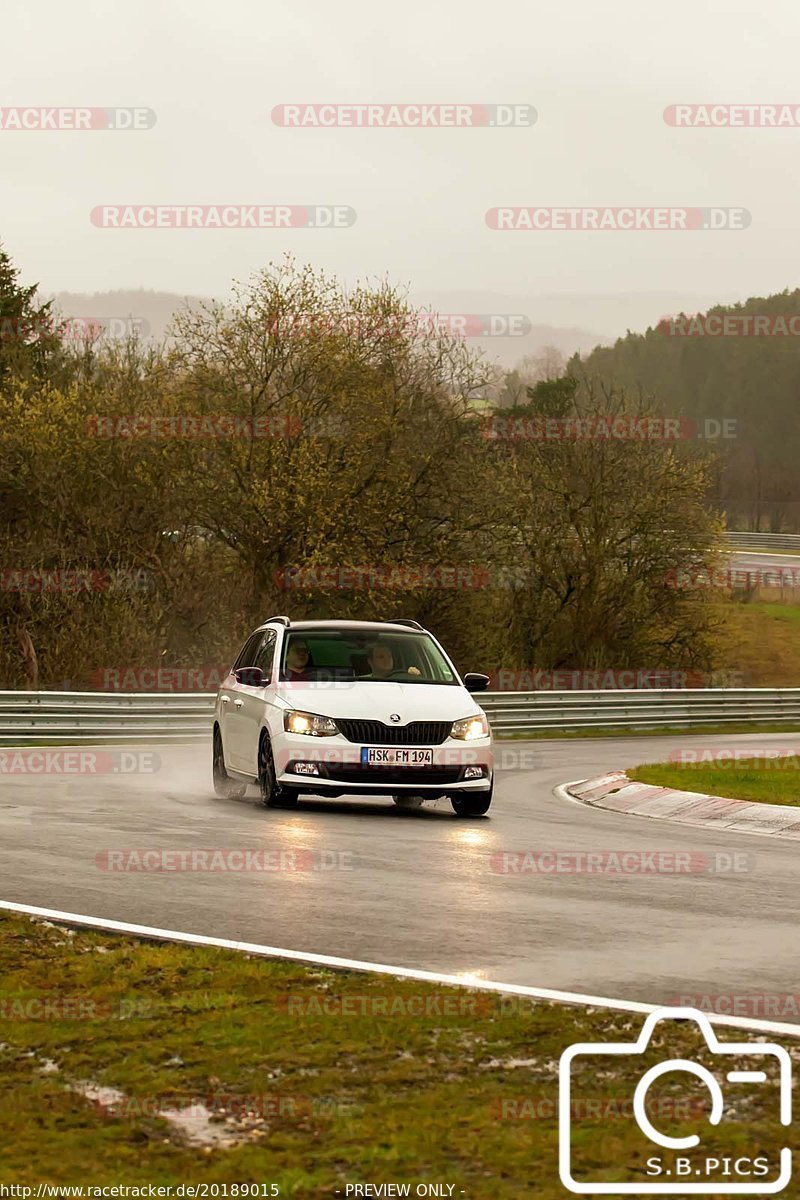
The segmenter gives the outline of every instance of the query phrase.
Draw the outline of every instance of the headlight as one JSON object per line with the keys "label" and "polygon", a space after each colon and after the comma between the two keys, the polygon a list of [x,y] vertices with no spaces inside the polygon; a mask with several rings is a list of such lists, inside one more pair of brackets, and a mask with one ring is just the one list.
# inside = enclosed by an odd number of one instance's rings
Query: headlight
{"label": "headlight", "polygon": [[472,740],[489,736],[489,725],[486,716],[481,714],[459,720],[453,723],[450,733],[451,737],[463,740]]}
{"label": "headlight", "polygon": [[284,713],[284,728],[286,732],[314,736],[329,736],[337,734],[338,730],[333,720],[327,717],[299,710],[291,710]]}

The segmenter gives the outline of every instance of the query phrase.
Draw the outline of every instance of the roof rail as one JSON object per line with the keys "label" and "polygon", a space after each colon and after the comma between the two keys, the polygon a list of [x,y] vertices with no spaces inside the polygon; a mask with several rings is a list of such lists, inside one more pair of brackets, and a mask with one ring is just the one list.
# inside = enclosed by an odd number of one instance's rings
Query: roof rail
{"label": "roof rail", "polygon": [[264,623],[277,622],[282,624],[286,627],[289,628],[291,624],[289,617],[284,615],[278,615],[266,619]]}
{"label": "roof rail", "polygon": [[403,625],[417,630],[424,631],[423,626],[418,622],[411,619],[399,618],[397,619],[392,619],[391,623]]}

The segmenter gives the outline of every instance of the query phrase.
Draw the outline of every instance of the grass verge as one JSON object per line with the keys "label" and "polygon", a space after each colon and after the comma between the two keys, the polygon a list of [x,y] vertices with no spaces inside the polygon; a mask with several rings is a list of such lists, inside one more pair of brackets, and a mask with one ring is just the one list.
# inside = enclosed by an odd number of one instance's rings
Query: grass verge
{"label": "grass verge", "polygon": [[727,798],[800,807],[800,757],[792,754],[780,757],[740,758],[731,761],[646,764],[626,771],[629,779],[647,784],[697,792]]}
{"label": "grass verge", "polygon": [[760,592],[760,598],[741,602],[729,599],[714,605],[721,622],[722,633],[717,650],[716,669],[740,672],[744,687],[796,687],[800,677],[800,604],[783,601],[777,588],[773,593],[764,587]]}
{"label": "grass verge", "polygon": [[[355,973],[338,973],[210,949],[165,945],[0,915],[1,1183],[105,1184],[275,1183],[281,1196],[308,1198],[345,1196],[353,1183],[395,1183],[452,1185],[454,1197],[553,1200],[564,1195],[557,1169],[557,1062],[562,1051],[574,1041],[633,1041],[642,1018]],[[630,1099],[645,1062],[638,1058],[576,1068],[573,1090],[574,1121],[580,1126],[580,1153],[601,1179],[615,1179],[619,1163],[641,1180],[652,1148],[630,1118]],[[763,1086],[756,1098],[726,1094],[726,1110],[736,1116],[704,1137],[703,1150],[724,1155],[754,1150],[774,1156],[783,1141],[771,1096]],[[664,1132],[708,1131],[703,1085],[669,1074],[649,1094]],[[656,1060],[704,1054],[693,1023],[661,1025],[652,1042]]]}

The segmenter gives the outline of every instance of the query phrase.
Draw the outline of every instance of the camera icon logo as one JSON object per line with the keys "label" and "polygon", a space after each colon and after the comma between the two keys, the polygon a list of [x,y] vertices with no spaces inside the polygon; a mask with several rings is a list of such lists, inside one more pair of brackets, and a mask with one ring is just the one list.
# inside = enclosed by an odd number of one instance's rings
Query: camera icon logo
{"label": "camera icon logo", "polygon": [[[736,1098],[748,1100],[757,1084],[770,1089],[777,1081],[778,1099],[776,1118],[782,1127],[791,1124],[791,1059],[786,1049],[771,1042],[720,1042],[706,1014],[694,1008],[664,1007],[649,1014],[637,1040],[631,1043],[579,1043],[566,1048],[559,1062],[559,1174],[563,1186],[574,1195],[774,1195],[784,1190],[792,1176],[792,1150],[784,1145],[778,1154],[742,1155],[739,1147],[729,1156],[712,1147],[701,1147],[701,1137],[694,1133],[674,1136],[662,1132],[651,1118],[654,1106],[647,1093],[662,1077],[674,1072],[689,1075],[696,1091],[698,1079],[705,1088],[711,1103],[705,1118],[712,1131],[722,1126]],[[639,1177],[609,1181],[607,1169],[616,1165],[607,1162],[601,1178],[595,1179],[576,1162],[576,1146],[586,1149],[586,1130],[582,1128],[576,1143],[574,1115],[582,1107],[576,1099],[575,1080],[583,1073],[594,1083],[642,1067],[655,1056],[651,1043],[658,1024],[665,1021],[693,1021],[702,1035],[709,1055],[719,1057],[716,1074],[700,1062],[687,1058],[670,1058],[643,1069],[633,1093],[632,1116],[642,1141],[642,1156],[648,1152],[645,1168],[638,1167]],[[732,1059],[748,1058],[746,1071]],[[731,1087],[724,1090],[716,1076],[721,1075]],[[606,1124],[597,1143],[601,1146],[608,1129]],[[591,1156],[597,1174],[597,1146]]]}

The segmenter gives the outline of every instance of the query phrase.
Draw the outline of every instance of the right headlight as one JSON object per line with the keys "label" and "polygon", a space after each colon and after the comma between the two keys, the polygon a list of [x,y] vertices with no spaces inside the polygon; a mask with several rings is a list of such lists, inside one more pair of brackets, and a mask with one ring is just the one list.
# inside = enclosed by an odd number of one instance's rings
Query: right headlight
{"label": "right headlight", "polygon": [[489,736],[489,726],[487,718],[483,713],[458,720],[453,723],[450,733],[451,737],[462,740],[472,740]]}
{"label": "right headlight", "polygon": [[289,710],[284,713],[284,730],[289,733],[317,736],[331,736],[338,733],[338,729],[331,718],[299,710]]}

